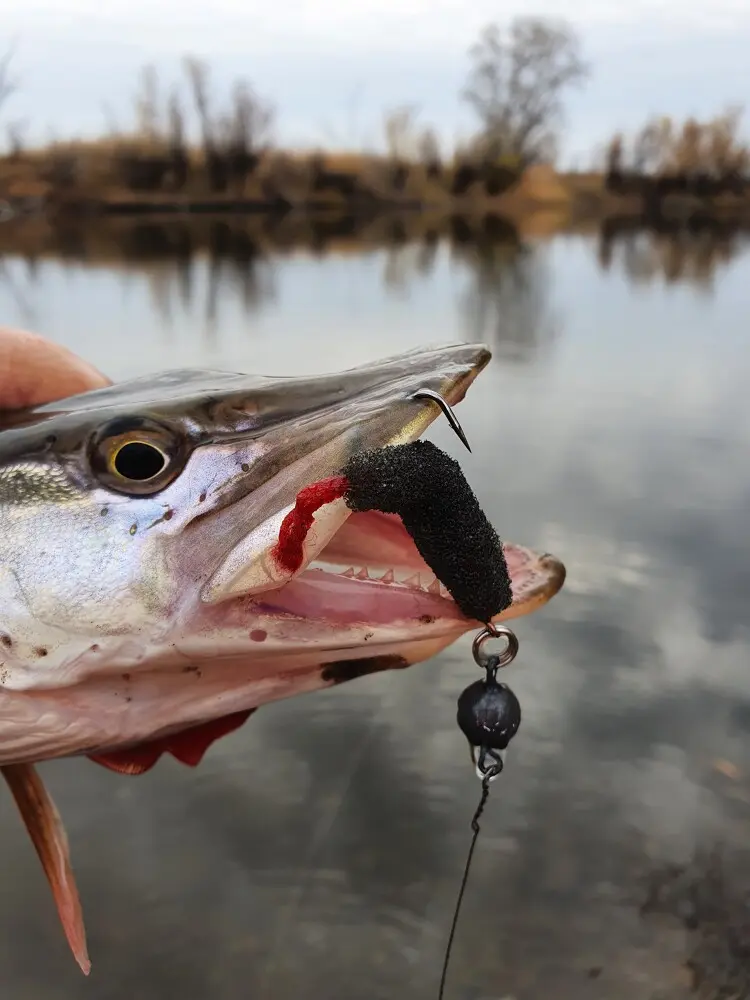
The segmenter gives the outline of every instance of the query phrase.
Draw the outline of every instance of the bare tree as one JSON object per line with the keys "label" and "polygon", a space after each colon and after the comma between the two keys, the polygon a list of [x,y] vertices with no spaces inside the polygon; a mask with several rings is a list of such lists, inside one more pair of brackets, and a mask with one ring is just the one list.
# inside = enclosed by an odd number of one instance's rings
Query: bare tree
{"label": "bare tree", "polygon": [[167,109],[167,128],[170,145],[174,148],[182,150],[185,146],[185,119],[183,107],[180,98],[179,93],[173,91],[169,98]]}
{"label": "bare tree", "polygon": [[746,173],[750,164],[750,152],[739,135],[743,113],[743,108],[734,105],[707,125],[706,152],[712,170],[717,173],[734,172],[741,174]]}
{"label": "bare tree", "polygon": [[636,173],[654,175],[705,175],[716,178],[730,174],[744,174],[750,166],[750,150],[741,135],[742,108],[732,106],[723,113],[705,121],[689,118],[682,123],[676,122],[667,116],[653,117],[625,143],[620,134],[610,144],[618,143],[620,159],[627,162],[628,167]]}
{"label": "bare tree", "polygon": [[13,158],[19,158],[23,152],[24,146],[24,137],[29,122],[25,119],[10,121],[6,127],[6,132],[9,155]]}
{"label": "bare tree", "polygon": [[195,57],[190,56],[185,58],[183,65],[192,94],[193,100],[200,125],[205,149],[210,150],[213,146],[213,137],[210,117],[208,92],[209,88],[209,68],[206,62]]}
{"label": "bare tree", "polygon": [[185,116],[182,102],[178,92],[173,91],[168,99],[166,113],[167,140],[171,162],[172,182],[175,190],[181,190],[187,182],[190,168],[190,163],[187,148],[185,130]]}
{"label": "bare tree", "polygon": [[101,105],[101,109],[104,117],[108,135],[113,138],[119,138],[121,134],[121,130],[114,110],[109,102],[104,101]]}
{"label": "bare tree", "polygon": [[17,84],[11,77],[10,69],[13,54],[13,50],[9,49],[0,59],[0,106],[17,90]]}
{"label": "bare tree", "polygon": [[683,124],[682,130],[676,135],[672,145],[669,166],[674,173],[688,173],[706,163],[705,146],[706,131],[695,118],[688,118]]}
{"label": "bare tree", "polygon": [[425,162],[439,161],[441,157],[440,143],[434,129],[428,126],[423,129],[419,137],[419,155]]}
{"label": "bare tree", "polygon": [[635,137],[633,144],[632,165],[634,170],[639,173],[647,173],[661,171],[667,167],[671,149],[674,142],[674,133],[672,120],[668,117],[663,116],[650,119]]}
{"label": "bare tree", "polygon": [[624,146],[624,137],[620,131],[612,138],[607,146],[605,153],[605,163],[606,171],[610,174],[620,174],[623,168]]}
{"label": "bare tree", "polygon": [[483,30],[478,41],[470,51],[472,66],[463,96],[481,120],[481,130],[477,144],[487,158],[516,157],[523,165],[554,158],[563,110],[562,98],[565,90],[585,80],[589,70],[581,55],[578,37],[566,21],[535,17],[518,17],[504,31],[498,24],[491,24]]}
{"label": "bare tree", "polygon": [[152,143],[158,140],[160,132],[159,95],[157,74],[154,65],[146,65],[141,72],[140,88],[136,98],[137,129],[140,134]]}
{"label": "bare tree", "polygon": [[401,160],[416,159],[419,138],[417,132],[415,121],[418,109],[413,105],[404,105],[388,112],[385,117],[384,128],[386,143],[388,154],[391,158]]}
{"label": "bare tree", "polygon": [[[0,59],[0,108],[17,91],[17,83],[11,76],[11,64],[14,50],[11,46]],[[23,150],[24,134],[28,126],[27,119],[18,119],[6,123],[6,134],[8,151],[10,156],[16,158],[20,156]]]}
{"label": "bare tree", "polygon": [[274,108],[257,95],[247,83],[239,80],[234,87],[232,95],[232,113],[229,117],[229,142],[249,152],[254,153],[270,144],[275,115]]}

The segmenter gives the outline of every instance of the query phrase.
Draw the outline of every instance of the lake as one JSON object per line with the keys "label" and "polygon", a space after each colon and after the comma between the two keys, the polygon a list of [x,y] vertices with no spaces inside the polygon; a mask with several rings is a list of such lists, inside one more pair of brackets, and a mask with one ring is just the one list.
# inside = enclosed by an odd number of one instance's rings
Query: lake
{"label": "lake", "polygon": [[[97,254],[7,253],[0,259],[0,322],[35,329],[69,346],[116,379],[187,365],[284,375],[337,370],[428,343],[483,340],[495,356],[458,411],[473,450],[464,452],[444,420],[432,425],[429,437],[456,457],[501,536],[559,556],[569,569],[566,587],[545,609],[514,624],[522,649],[507,677],[523,705],[523,724],[488,802],[454,949],[445,1000],[672,999],[691,995],[690,962],[706,999],[733,983],[738,997],[750,997],[750,919],[743,894],[750,885],[750,529],[750,254],[741,240],[632,234],[606,242],[593,235],[561,235],[538,242],[441,239],[246,250]],[[0,980],[8,1000],[119,1000],[329,998],[433,1000],[480,789],[455,720],[456,697],[478,675],[465,640],[426,664],[266,707],[213,749],[195,772],[167,759],[141,778],[117,777],[85,760],[58,761],[42,769],[67,825],[88,929],[93,975],[84,982],[66,947],[41,870],[8,795],[1,796]],[[687,868],[668,883],[672,865]]]}

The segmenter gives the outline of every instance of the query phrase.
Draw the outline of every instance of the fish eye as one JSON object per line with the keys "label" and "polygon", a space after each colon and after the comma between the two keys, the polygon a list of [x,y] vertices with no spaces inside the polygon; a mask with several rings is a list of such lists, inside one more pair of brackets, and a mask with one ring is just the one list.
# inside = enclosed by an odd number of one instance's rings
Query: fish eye
{"label": "fish eye", "polygon": [[175,429],[144,418],[133,417],[114,420],[97,431],[89,443],[89,457],[92,470],[103,486],[128,495],[151,495],[168,486],[184,467],[188,451],[184,436]]}
{"label": "fish eye", "polygon": [[112,471],[124,479],[137,482],[147,482],[160,474],[165,468],[169,461],[168,457],[157,445],[144,441],[134,440],[121,445],[111,457]]}

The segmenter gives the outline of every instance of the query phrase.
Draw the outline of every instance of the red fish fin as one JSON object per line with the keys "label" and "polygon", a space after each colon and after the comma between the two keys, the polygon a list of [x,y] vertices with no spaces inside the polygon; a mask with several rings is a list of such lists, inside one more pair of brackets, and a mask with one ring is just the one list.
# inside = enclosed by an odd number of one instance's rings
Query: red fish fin
{"label": "red fish fin", "polygon": [[86,937],[80,901],[70,859],[68,841],[61,818],[39,775],[31,764],[4,765],[1,770],[14,798],[19,811],[28,831],[49,883],[65,935],[75,958],[85,975],[89,974],[91,966],[87,949]]}
{"label": "red fish fin", "polygon": [[195,767],[200,763],[213,742],[241,727],[256,709],[250,709],[215,719],[140,745],[119,751],[88,755],[90,759],[100,765],[118,773],[128,775],[139,775],[147,772],[155,765],[163,754],[169,753],[182,763],[188,766]]}
{"label": "red fish fin", "polygon": [[158,748],[158,744],[148,744],[121,751],[114,751],[109,753],[88,755],[89,759],[102,766],[117,773],[131,776],[144,774],[156,764],[164,751]]}
{"label": "red fish fin", "polygon": [[212,744],[217,740],[235,731],[241,727],[256,709],[251,709],[218,718],[172,735],[168,740],[167,752],[171,753],[180,762],[188,766],[195,767],[199,764]]}

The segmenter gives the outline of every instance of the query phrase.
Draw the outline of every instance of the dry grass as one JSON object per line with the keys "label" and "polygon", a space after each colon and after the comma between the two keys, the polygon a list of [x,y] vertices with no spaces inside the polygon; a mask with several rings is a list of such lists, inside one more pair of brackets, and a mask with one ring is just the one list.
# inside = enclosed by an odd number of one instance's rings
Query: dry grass
{"label": "dry grass", "polygon": [[[427,212],[474,214],[489,211],[505,215],[519,222],[545,214],[559,229],[574,217],[600,214],[606,195],[602,175],[562,175],[545,165],[530,167],[523,175],[515,176],[509,171],[500,180],[500,191],[488,193],[487,176],[481,176],[481,166],[461,158],[440,165],[440,172],[422,162],[400,160],[358,152],[269,151],[262,156],[255,170],[222,193],[211,189],[203,149],[194,147],[186,150],[190,175],[179,191],[171,189],[168,181],[154,190],[136,190],[124,184],[116,169],[121,156],[142,156],[146,161],[165,154],[164,148],[138,139],[110,139],[99,141],[60,143],[45,149],[29,150],[16,157],[0,157],[0,199],[45,198],[51,210],[89,205],[92,209],[136,205],[150,211],[212,202],[219,211],[224,204],[243,202],[250,207],[271,207],[274,198],[282,198],[294,207],[348,211],[356,207],[374,210],[405,208]],[[455,191],[463,170],[464,188]],[[402,174],[400,187],[393,174]],[[541,224],[546,231],[551,222]]]}
{"label": "dry grass", "polygon": [[750,203],[750,148],[740,134],[741,108],[731,108],[726,112],[704,121],[690,118],[680,123],[666,116],[653,118],[630,137],[617,133],[609,143],[605,154],[606,187],[609,194],[621,197],[635,196],[640,201],[643,214],[655,223],[669,217],[685,217],[707,214],[717,218],[735,213],[746,214]]}
{"label": "dry grass", "polygon": [[359,202],[445,206],[449,201],[499,198],[518,181],[518,172],[504,166],[459,159],[446,163],[435,161],[429,163],[357,152],[312,152],[269,150],[251,154],[236,150],[170,146],[164,141],[152,142],[141,136],[61,143],[42,149],[32,149],[0,157],[0,198],[9,199],[43,196],[56,205],[88,203],[93,206],[130,201],[185,204],[197,201],[242,201],[261,205],[284,200],[294,206]]}
{"label": "dry grass", "polygon": [[606,151],[607,172],[626,171],[650,175],[679,175],[702,174],[717,178],[731,174],[745,176],[750,168],[750,149],[740,134],[742,115],[741,107],[732,107],[723,113],[702,121],[691,117],[681,122],[666,116],[655,116],[630,137],[618,132],[611,140]]}
{"label": "dry grass", "polygon": [[[224,176],[218,178],[205,149],[199,146],[171,148],[166,141],[152,141],[143,136],[107,137],[97,141],[71,141],[0,157],[0,200],[42,199],[47,215],[65,214],[65,209],[100,211],[122,210],[165,211],[192,207],[258,211],[299,209],[307,211],[380,212],[400,209],[424,212],[473,214],[490,211],[508,218],[529,231],[548,232],[575,223],[615,216],[637,216],[644,213],[643,190],[613,191],[605,173],[558,173],[549,165],[535,165],[520,173],[503,165],[488,165],[461,158],[437,164],[362,153],[266,150],[253,162],[231,172],[230,158],[223,164]],[[672,216],[706,210],[718,216],[748,215],[750,201],[745,194],[726,192],[713,196],[708,206],[687,192],[667,192],[660,202],[660,210]],[[214,159],[222,154],[210,151]]]}

